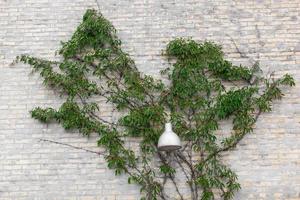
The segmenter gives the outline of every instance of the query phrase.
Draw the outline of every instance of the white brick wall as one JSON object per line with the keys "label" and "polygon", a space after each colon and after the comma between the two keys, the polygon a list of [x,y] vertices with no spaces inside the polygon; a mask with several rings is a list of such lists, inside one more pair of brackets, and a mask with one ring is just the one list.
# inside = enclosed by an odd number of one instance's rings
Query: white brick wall
{"label": "white brick wall", "polygon": [[[263,0],[251,1],[217,0],[213,1],[201,0],[98,0],[101,11],[115,26],[127,52],[131,54],[139,67],[143,72],[159,77],[159,71],[168,64],[160,55],[168,41],[175,37],[186,36],[201,40],[208,39],[222,44],[228,57],[238,63],[247,63],[248,59],[240,59],[228,34],[234,39],[239,47],[254,59],[259,58],[263,67],[266,72],[275,70],[279,74],[290,73],[294,75],[298,86],[289,90],[283,100],[275,103],[273,112],[261,116],[254,134],[247,136],[235,150],[225,155],[224,159],[238,174],[243,189],[234,198],[239,200],[258,199],[271,200],[275,199],[292,200],[300,199],[300,82],[300,0]],[[104,159],[95,155],[64,146],[46,142],[39,142],[40,137],[90,149],[97,150],[94,136],[88,139],[74,133],[66,133],[58,124],[44,125],[30,118],[29,111],[36,106],[58,106],[62,101],[50,90],[43,86],[40,78],[36,75],[30,75],[30,67],[25,65],[9,66],[17,54],[28,53],[52,60],[61,40],[67,40],[81,20],[82,15],[87,8],[97,8],[95,0],[0,0],[0,200],[44,199],[51,200],[58,199],[84,200],[95,199],[108,200],[112,199],[121,200],[138,199],[139,189],[132,185],[128,185],[126,177],[115,177],[113,172],[107,169]]]}

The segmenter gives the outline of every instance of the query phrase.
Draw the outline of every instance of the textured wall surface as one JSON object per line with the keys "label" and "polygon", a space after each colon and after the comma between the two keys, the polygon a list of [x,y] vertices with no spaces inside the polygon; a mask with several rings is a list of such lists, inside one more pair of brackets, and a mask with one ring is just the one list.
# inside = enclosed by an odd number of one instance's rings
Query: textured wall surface
{"label": "textured wall surface", "polygon": [[[238,173],[242,189],[234,198],[240,200],[256,199],[271,200],[293,200],[300,199],[300,40],[300,0],[264,0],[250,1],[216,0],[212,1],[204,0],[98,0],[101,11],[115,26],[126,50],[136,61],[138,68],[144,72],[159,78],[159,71],[167,66],[167,63],[160,55],[167,42],[177,36],[192,37],[198,40],[213,40],[223,45],[227,56],[236,63],[249,63],[249,59],[241,58],[230,38],[232,37],[241,50],[253,59],[260,61],[265,72],[277,71],[278,75],[289,73],[294,75],[297,86],[288,90],[283,101],[274,103],[274,111],[261,116],[254,133],[246,137],[236,149],[225,155],[224,160]],[[47,139],[98,151],[95,138],[84,138],[76,133],[68,133],[56,124],[46,126],[30,118],[29,111],[36,106],[58,106],[63,101],[50,90],[43,86],[40,78],[36,75],[31,75],[29,66],[19,64],[14,66],[9,65],[17,55],[27,53],[44,58],[54,59],[54,53],[62,40],[67,40],[81,20],[82,15],[87,8],[98,8],[95,0],[0,0],[0,200],[20,200],[24,199],[53,200],[73,199],[80,200],[100,199],[107,200],[122,200],[139,199],[139,190],[136,186],[128,185],[126,177],[115,177],[113,172],[107,169],[103,158],[84,151],[53,143],[40,141],[40,139]],[[103,104],[100,109],[109,116],[108,107]]]}

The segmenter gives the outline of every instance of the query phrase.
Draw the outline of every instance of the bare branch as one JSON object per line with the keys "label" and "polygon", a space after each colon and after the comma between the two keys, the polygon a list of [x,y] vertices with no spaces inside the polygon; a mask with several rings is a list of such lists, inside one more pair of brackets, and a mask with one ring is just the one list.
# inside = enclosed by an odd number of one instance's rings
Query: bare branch
{"label": "bare branch", "polygon": [[59,142],[47,139],[44,139],[40,138],[39,141],[47,142],[56,144],[65,146],[75,149],[86,151],[86,152],[95,154],[100,155],[105,155],[105,153],[104,152],[100,152],[94,151],[80,147],[71,145],[66,143]]}
{"label": "bare branch", "polygon": [[238,47],[234,39],[228,34],[226,34],[230,39],[234,45],[237,52],[238,53],[240,54],[241,58],[248,58],[250,57],[245,54],[247,53],[242,52]]}
{"label": "bare branch", "polygon": [[[171,175],[169,176],[165,176],[168,177],[170,179],[175,187],[176,192],[177,192],[180,197],[181,200],[185,200],[184,199],[181,193],[180,192],[175,180],[175,177]],[[160,159],[163,163],[165,165],[169,165],[168,161],[167,160],[164,156],[163,154],[158,151],[158,155]]]}
{"label": "bare branch", "polygon": [[100,5],[98,1],[99,0],[95,0],[96,4],[98,8],[99,11],[100,9]]}
{"label": "bare branch", "polygon": [[192,199],[195,199],[195,193],[194,188],[192,182],[192,177],[190,174],[190,178],[187,171],[183,165],[182,164],[177,155],[176,154],[174,155],[176,160],[178,164],[182,170],[187,180],[187,182],[189,186],[191,191]]}

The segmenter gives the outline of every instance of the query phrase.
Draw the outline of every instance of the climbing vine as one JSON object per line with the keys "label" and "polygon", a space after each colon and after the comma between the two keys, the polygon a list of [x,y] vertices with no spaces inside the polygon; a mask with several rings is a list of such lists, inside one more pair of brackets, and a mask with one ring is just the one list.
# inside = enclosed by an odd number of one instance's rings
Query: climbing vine
{"label": "climbing vine", "polygon": [[[98,145],[106,150],[104,154],[108,167],[114,170],[116,175],[124,173],[128,175],[128,183],[134,183],[140,185],[142,198],[147,200],[164,199],[194,199],[211,200],[216,198],[231,199],[240,188],[236,173],[222,162],[222,152],[231,150],[248,134],[253,132],[253,126],[262,112],[272,111],[272,100],[279,99],[283,96],[282,89],[284,85],[291,86],[295,85],[293,78],[287,74],[280,78],[268,77],[261,76],[258,61],[251,67],[237,66],[226,60],[220,46],[212,42],[197,42],[191,39],[178,38],[169,42],[163,55],[167,58],[174,61],[172,67],[162,71],[162,75],[167,77],[170,81],[168,85],[147,75],[141,74],[128,54],[121,49],[121,43],[116,34],[116,30],[108,20],[94,10],[87,10],[81,23],[69,41],[63,43],[58,53],[64,58],[60,61],[50,61],[26,55],[18,56],[17,61],[31,65],[34,71],[39,73],[45,84],[66,97],[64,102],[59,109],[37,107],[31,111],[32,117],[44,123],[58,122],[66,129],[76,129],[85,136],[95,133],[99,135]],[[164,129],[164,125],[167,121],[171,121],[174,130],[179,136],[183,142],[183,147],[179,150],[172,152],[160,152],[157,148],[157,141]],[[101,118],[97,97],[103,98],[115,108],[121,116],[117,121],[111,121]],[[229,136],[223,136],[217,133],[222,119],[233,123],[233,128]],[[185,182],[190,191],[190,196],[183,195],[177,179],[180,172],[185,179]],[[126,138],[139,138],[139,145],[138,150],[126,145]],[[174,186],[175,196],[170,196],[165,189],[165,185],[169,182]]]}

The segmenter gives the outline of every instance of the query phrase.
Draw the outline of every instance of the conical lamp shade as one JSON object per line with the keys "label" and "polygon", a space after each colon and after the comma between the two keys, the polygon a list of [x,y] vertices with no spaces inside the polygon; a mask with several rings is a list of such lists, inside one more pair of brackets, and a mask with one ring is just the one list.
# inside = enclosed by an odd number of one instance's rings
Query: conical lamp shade
{"label": "conical lamp shade", "polygon": [[165,126],[165,130],[161,136],[160,137],[158,143],[158,149],[161,151],[172,151],[177,150],[181,148],[181,144],[180,139],[172,130],[172,126],[171,123],[166,123]]}

